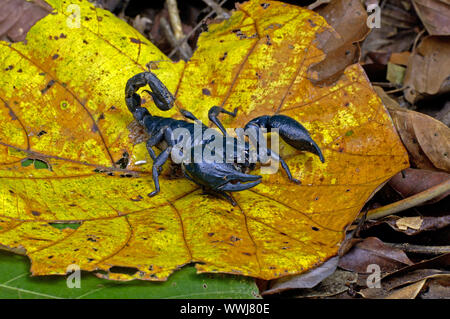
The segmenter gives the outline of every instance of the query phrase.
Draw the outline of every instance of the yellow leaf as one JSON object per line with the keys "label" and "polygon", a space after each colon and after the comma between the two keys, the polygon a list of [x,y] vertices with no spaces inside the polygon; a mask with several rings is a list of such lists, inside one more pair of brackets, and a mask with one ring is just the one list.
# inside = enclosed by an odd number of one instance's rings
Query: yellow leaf
{"label": "yellow leaf", "polygon": [[[304,272],[335,255],[344,236],[344,230],[379,186],[408,165],[407,155],[394,129],[390,118],[359,65],[349,66],[337,83],[327,87],[315,87],[306,76],[309,67],[325,58],[314,42],[318,33],[332,30],[323,18],[311,11],[279,2],[254,0],[243,4],[227,21],[209,26],[209,31],[201,35],[196,53],[188,63],[173,63],[134,29],[108,12],[94,7],[86,1],[74,2],[81,13],[78,28],[68,2],[51,0],[54,12],[37,23],[28,34],[26,43],[0,43],[0,92],[2,125],[0,129],[0,245],[10,250],[23,251],[31,258],[33,275],[64,274],[71,263],[89,271],[101,270],[104,277],[121,280],[131,279],[164,280],[176,269],[193,261],[200,272],[232,273],[268,279]],[[279,113],[293,117],[307,128],[324,153],[325,165],[312,154],[298,151],[281,142],[280,150],[296,178],[301,179],[302,185],[291,183],[280,169],[276,174],[266,175],[256,188],[232,194],[239,205],[235,207],[222,199],[203,195],[198,186],[179,176],[174,166],[167,162],[160,179],[161,193],[151,199],[146,195],[153,190],[150,158],[143,142],[134,145],[133,119],[124,102],[124,87],[130,77],[145,70],[145,63],[159,61],[154,72],[177,98],[176,105],[192,112],[206,123],[208,109],[215,104],[230,110],[240,108],[236,119],[222,118],[226,127],[237,128],[259,115]],[[157,110],[147,93],[140,93],[152,114],[181,118],[177,108],[164,112]],[[137,270],[135,275],[108,273],[112,266],[131,267]],[[47,164],[48,170],[20,165],[25,159],[36,159]],[[74,223],[77,227],[54,227],[55,223]],[[118,163],[126,163],[129,157],[130,161],[123,170]]]}

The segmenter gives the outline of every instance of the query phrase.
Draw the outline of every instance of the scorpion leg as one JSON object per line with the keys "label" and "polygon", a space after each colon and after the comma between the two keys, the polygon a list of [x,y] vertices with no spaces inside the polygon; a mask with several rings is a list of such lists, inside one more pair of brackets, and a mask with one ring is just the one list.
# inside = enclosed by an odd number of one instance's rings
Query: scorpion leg
{"label": "scorpion leg", "polygon": [[282,157],[277,154],[277,153],[270,149],[267,149],[268,153],[267,151],[268,156],[271,156],[274,160],[279,161],[282,167],[285,171],[288,176],[289,180],[298,184],[301,184],[301,181],[293,177],[289,168],[289,167]]}
{"label": "scorpion leg", "polygon": [[152,136],[147,140],[146,145],[147,150],[151,157],[154,162],[156,158],[156,156],[154,150],[151,148],[157,145],[162,140],[164,135],[164,131],[162,130],[157,133],[157,134]]}
{"label": "scorpion leg", "polygon": [[159,176],[162,166],[167,160],[171,152],[172,148],[174,144],[172,137],[172,130],[168,127],[164,129],[164,138],[168,145],[168,147],[161,152],[156,158],[153,163],[152,170],[152,175],[154,182],[155,186],[155,190],[147,195],[150,197],[160,193]]}
{"label": "scorpion leg", "polygon": [[186,118],[192,120],[196,122],[199,121],[197,117],[190,112],[184,109],[180,109],[180,113]]}
{"label": "scorpion leg", "polygon": [[208,189],[207,188],[203,188],[203,192],[206,194],[210,194],[217,197],[222,196],[230,202],[232,206],[236,206],[237,204],[233,197],[224,191]]}
{"label": "scorpion leg", "polygon": [[220,113],[224,113],[232,116],[235,117],[237,113],[238,108],[235,108],[233,112],[228,111],[221,107],[217,106],[212,106],[208,113],[208,115],[209,119],[221,130],[224,135],[227,135],[225,128],[217,117]]}

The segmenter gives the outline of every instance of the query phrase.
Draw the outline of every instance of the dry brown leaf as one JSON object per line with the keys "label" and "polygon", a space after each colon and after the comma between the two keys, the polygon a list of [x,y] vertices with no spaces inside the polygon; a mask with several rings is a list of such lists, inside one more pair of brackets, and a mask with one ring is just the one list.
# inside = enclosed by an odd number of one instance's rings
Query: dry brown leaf
{"label": "dry brown leaf", "polygon": [[429,231],[434,230],[441,229],[450,225],[450,214],[445,216],[433,217],[432,216],[420,217],[415,217],[413,218],[420,219],[420,227],[417,219],[416,223],[410,223],[410,221],[405,222],[404,220],[400,222],[400,225],[407,226],[400,228],[398,224],[399,219],[392,219],[385,222],[395,230],[400,231],[408,235],[415,235],[420,233],[424,231]]}
{"label": "dry brown leaf", "polygon": [[[381,61],[371,57],[374,55],[387,55],[388,60],[390,53],[409,51],[417,35],[417,30],[415,29],[418,23],[418,20],[412,8],[405,8],[403,4],[408,3],[404,1],[382,1],[381,20],[381,28],[373,28],[368,36],[362,44],[362,52],[363,60],[366,61],[366,56],[376,62],[381,63]],[[383,61],[382,64],[387,64],[387,61]],[[369,1],[365,1],[367,6]]]}
{"label": "dry brown leaf", "polygon": [[325,32],[321,33],[317,38],[317,47],[326,54],[326,58],[318,63],[311,66],[308,71],[308,76],[315,84],[330,84],[334,82],[339,78],[346,67],[358,61],[360,56],[360,50],[359,45],[354,43],[361,41],[367,36],[369,29],[366,24],[367,18],[367,14],[365,9],[359,0],[344,1],[344,0],[331,1],[328,5],[315,10],[325,18],[335,31]]}
{"label": "dry brown leaf", "polygon": [[421,113],[405,109],[399,110],[389,109],[390,113],[399,134],[410,155],[411,165],[420,168],[434,170],[442,170],[450,173],[450,129],[441,122],[431,117]]}
{"label": "dry brown leaf", "polygon": [[445,0],[413,0],[414,7],[422,22],[430,35],[450,35],[450,3]]}
{"label": "dry brown leaf", "polygon": [[295,295],[296,298],[321,298],[337,296],[339,294],[345,293],[353,283],[356,283],[358,277],[357,273],[341,270],[338,269],[331,275],[325,279],[313,288],[299,290]]}
{"label": "dry brown leaf", "polygon": [[450,92],[450,80],[449,82],[450,72],[450,42],[444,37],[429,36],[424,39],[413,53],[410,58],[404,80],[405,92],[405,97],[409,102],[414,104],[417,101],[429,95],[435,95]]}
{"label": "dry brown leaf", "polygon": [[370,237],[357,244],[345,255],[339,260],[339,267],[344,269],[361,273],[367,273],[367,267],[372,264],[376,264],[379,265],[382,272],[391,272],[401,268],[407,265],[412,265],[413,263],[402,250],[393,248],[386,245],[380,240],[374,237]]}
{"label": "dry brown leaf", "polygon": [[29,29],[39,20],[51,12],[52,8],[48,4],[41,0],[37,0],[29,2],[21,0],[2,0],[0,14],[0,40],[8,40],[14,42],[23,41]]}
{"label": "dry brown leaf", "polygon": [[426,281],[426,279],[424,279],[420,281],[402,288],[400,288],[394,291],[384,298],[387,299],[415,299],[416,297],[422,289]]}
{"label": "dry brown leaf", "polygon": [[445,277],[443,278],[433,278],[428,280],[426,284],[426,291],[419,296],[423,299],[450,299],[450,277]]}
{"label": "dry brown leaf", "polygon": [[263,292],[262,295],[272,294],[291,289],[313,288],[317,285],[322,281],[331,275],[335,272],[338,264],[339,257],[337,256],[330,259],[324,263],[320,266],[300,275],[287,277],[282,278],[271,281],[270,285],[270,289]]}
{"label": "dry brown leaf", "polygon": [[[417,194],[441,183],[449,179],[450,178],[450,174],[444,172],[440,172],[421,169],[407,168],[393,177],[388,183],[391,187],[403,197],[405,198]],[[450,195],[450,191],[429,201],[425,204],[429,204],[437,202],[449,195]]]}
{"label": "dry brown leaf", "polygon": [[[402,288],[411,286],[411,285],[434,278],[448,278],[450,274],[449,272],[436,269],[420,269],[409,272],[402,272],[402,270],[388,275],[382,278],[380,283],[382,287],[378,288],[365,288],[358,292],[365,298],[372,299],[388,298],[393,299],[409,298],[417,296],[421,289],[416,290],[412,288],[402,291]],[[416,288],[421,287],[418,284]]]}
{"label": "dry brown leaf", "polygon": [[450,129],[441,122],[427,115],[417,112],[401,108],[395,100],[391,98],[379,87],[373,87],[389,111],[403,143],[408,150],[410,157],[411,165],[419,168],[431,170],[442,170],[450,173]]}
{"label": "dry brown leaf", "polygon": [[399,219],[395,222],[397,227],[401,230],[406,230],[409,228],[416,230],[420,229],[423,223],[423,219],[420,217],[404,217]]}

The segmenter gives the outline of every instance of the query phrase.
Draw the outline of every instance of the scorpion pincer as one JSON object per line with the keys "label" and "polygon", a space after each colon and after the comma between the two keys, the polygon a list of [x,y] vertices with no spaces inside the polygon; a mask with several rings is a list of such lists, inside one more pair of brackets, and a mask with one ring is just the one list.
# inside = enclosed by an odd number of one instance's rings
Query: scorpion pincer
{"label": "scorpion pincer", "polygon": [[[148,85],[152,91],[144,90],[151,95],[156,106],[161,110],[168,110],[173,107],[175,99],[165,85],[151,72],[142,72],[130,78],[126,84],[125,93],[126,105],[138,123],[143,126],[150,137],[145,144],[153,161],[152,172],[155,188],[148,196],[154,196],[160,192],[159,175],[173,148],[176,144],[173,133],[177,128],[184,128],[194,137],[194,125],[201,125],[202,134],[200,139],[194,140],[190,146],[191,152],[191,160],[180,164],[185,177],[201,186],[205,192],[223,196],[233,205],[237,204],[227,192],[241,191],[252,188],[261,182],[262,176],[246,174],[256,166],[254,162],[249,161],[250,143],[239,144],[236,139],[227,135],[225,128],[217,117],[221,112],[236,117],[237,109],[232,112],[218,106],[213,106],[208,113],[208,117],[220,130],[224,137],[223,153],[230,148],[225,144],[232,143],[231,147],[234,151],[233,161],[212,162],[203,160],[199,161],[193,161],[194,156],[193,151],[195,146],[200,146],[203,150],[209,147],[214,138],[204,138],[204,132],[209,128],[200,122],[192,113],[186,110],[180,110],[181,114],[187,119],[193,122],[151,115],[147,109],[141,106],[141,97],[135,92],[140,88]],[[269,132],[275,128],[286,143],[299,150],[310,152],[317,155],[323,163],[324,159],[320,149],[303,126],[295,120],[285,115],[264,115],[247,122],[244,129],[253,128],[257,129],[264,128]],[[256,155],[256,162],[261,162],[261,154],[264,152],[273,159],[279,161],[282,167],[291,181],[297,183],[301,182],[293,177],[288,166],[278,154],[269,148],[260,148]],[[245,153],[245,161],[239,160],[237,155],[241,150]],[[157,157],[153,149],[156,145],[162,152]],[[225,160],[226,154],[219,154]]]}

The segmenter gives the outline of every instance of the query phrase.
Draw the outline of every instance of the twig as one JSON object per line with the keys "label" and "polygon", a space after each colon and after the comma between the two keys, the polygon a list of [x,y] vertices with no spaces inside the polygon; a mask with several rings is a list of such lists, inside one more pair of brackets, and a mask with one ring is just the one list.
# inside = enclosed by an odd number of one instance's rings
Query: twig
{"label": "twig", "polygon": [[230,14],[223,9],[220,5],[213,0],[201,0],[213,9],[216,13],[216,14],[219,18],[226,19],[230,18]]}
{"label": "twig", "polygon": [[323,4],[327,4],[331,2],[331,0],[318,0],[308,6],[307,9],[312,10],[313,10],[322,5]]}
{"label": "twig", "polygon": [[371,82],[372,85],[374,85],[382,87],[393,88],[393,87],[397,88],[397,86],[398,85],[387,82]]}
{"label": "twig", "polygon": [[386,94],[390,94],[402,91],[406,89],[406,87],[402,87],[400,88],[387,91],[385,91]]}
{"label": "twig", "polygon": [[423,30],[419,32],[414,41],[412,51],[413,54],[416,53],[416,47],[419,40],[422,35],[424,34],[425,30],[424,28]]}
{"label": "twig", "polygon": [[175,38],[178,40],[182,38],[183,38],[184,34],[183,35],[181,20],[179,16],[179,11],[177,5],[177,1],[175,0],[166,0],[169,16],[169,17]]}
{"label": "twig", "polygon": [[404,199],[391,204],[374,209],[370,210],[367,214],[367,219],[378,219],[410,208],[414,207],[434,198],[443,194],[450,191],[450,179],[424,191]]}
{"label": "twig", "polygon": [[[184,34],[182,30],[182,26],[178,8],[176,0],[166,0],[167,7],[168,9],[169,17],[173,31],[173,34],[178,43],[184,38]],[[192,50],[186,42],[182,42],[179,47],[180,54],[185,57],[182,59],[188,60],[192,54]],[[175,43],[174,47],[178,46]],[[187,59],[185,58],[187,55]]]}
{"label": "twig", "polygon": [[385,242],[383,243],[393,248],[397,248],[403,250],[407,252],[415,253],[430,254],[436,255],[448,253],[450,252],[450,246],[429,246],[415,245],[407,243],[400,244],[398,243],[387,243]]}
{"label": "twig", "polygon": [[[203,23],[205,21],[215,13],[216,12],[212,11],[206,15],[205,18],[204,18],[189,32],[187,36],[186,36],[180,41],[179,42],[178,46],[176,47],[169,53],[168,58],[172,58],[172,57],[180,48],[179,46],[186,42],[190,37]],[[224,0],[218,5],[221,6],[228,1],[227,0]]]}
{"label": "twig", "polygon": [[[168,21],[163,17],[160,20],[160,24],[164,35],[172,46],[172,47],[176,47],[178,43],[177,40],[174,35]],[[184,50],[180,50],[180,54],[182,59],[187,61],[190,57]]]}

